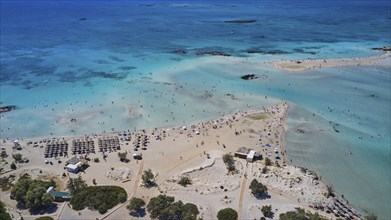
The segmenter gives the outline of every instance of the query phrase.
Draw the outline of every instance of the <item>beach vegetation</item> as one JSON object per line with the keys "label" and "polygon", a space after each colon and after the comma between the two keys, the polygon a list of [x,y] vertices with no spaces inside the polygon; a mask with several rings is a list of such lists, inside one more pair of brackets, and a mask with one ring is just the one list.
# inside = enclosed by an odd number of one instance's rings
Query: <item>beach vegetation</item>
{"label": "beach vegetation", "polygon": [[129,160],[127,157],[127,152],[126,151],[124,152],[118,152],[118,157],[119,157],[121,162],[128,162]]}
{"label": "beach vegetation", "polygon": [[120,203],[124,203],[127,199],[127,195],[126,191],[122,187],[116,186],[89,186],[81,190],[77,190],[72,196],[70,203],[74,210],[81,210],[87,207],[92,210],[97,210],[101,214],[106,213],[110,209]]}
{"label": "beach vegetation", "polygon": [[267,186],[259,182],[255,179],[253,179],[249,187],[249,188],[254,196],[258,198],[264,197],[268,192]]}
{"label": "beach vegetation", "polygon": [[267,157],[265,157],[265,166],[271,166],[272,165],[271,160]]}
{"label": "beach vegetation", "polygon": [[22,154],[18,153],[14,154],[12,154],[12,156],[16,163],[17,162],[22,161],[22,156],[23,158]]}
{"label": "beach vegetation", "polygon": [[41,216],[43,217],[39,217],[33,220],[54,220],[52,217],[48,216]]}
{"label": "beach vegetation", "polygon": [[142,175],[142,180],[144,185],[148,187],[151,187],[155,185],[154,180],[155,176],[152,171],[151,169],[147,169],[149,170],[144,170],[143,174]]}
{"label": "beach vegetation", "polygon": [[324,217],[319,215],[318,213],[305,212],[305,210],[303,209],[297,208],[296,211],[289,211],[285,213],[281,213],[279,216],[279,219],[282,220],[326,220],[328,219]]}
{"label": "beach vegetation", "polygon": [[159,195],[159,196],[152,198],[148,204],[147,209],[150,214],[151,218],[156,219],[177,219],[192,220],[196,220],[199,213],[198,207],[196,205],[189,203],[183,204],[183,202],[181,201],[174,202],[176,198],[164,195]]}
{"label": "beach vegetation", "polygon": [[94,158],[94,160],[92,160],[96,163],[99,163],[100,161],[100,159],[98,158]]}
{"label": "beach vegetation", "polygon": [[9,213],[6,212],[5,205],[4,203],[0,201],[0,219],[3,220],[10,220],[12,219]]}
{"label": "beach vegetation", "polygon": [[377,220],[377,216],[373,213],[370,214],[364,217],[365,220]]}
{"label": "beach vegetation", "polygon": [[268,170],[267,166],[265,166],[263,167],[261,172],[263,173],[261,174],[264,174],[268,173],[269,169]]}
{"label": "beach vegetation", "polygon": [[226,165],[229,173],[230,171],[231,173],[235,171],[236,170],[235,163],[233,156],[230,154],[225,154],[223,157],[223,161]]}
{"label": "beach vegetation", "polygon": [[330,197],[334,197],[335,195],[334,196],[334,191],[332,187],[332,186],[327,185],[327,192],[326,196],[327,198]]}
{"label": "beach vegetation", "polygon": [[86,182],[83,180],[81,176],[76,177],[78,178],[70,178],[67,183],[67,187],[71,195],[73,195],[80,191],[81,191],[88,187],[87,186]]}
{"label": "beach vegetation", "polygon": [[236,220],[238,219],[238,215],[237,211],[231,208],[223,208],[225,209],[221,209],[218,213],[217,216],[218,220]]}
{"label": "beach vegetation", "polygon": [[6,177],[6,176],[0,178],[0,186],[2,191],[6,191],[10,189],[11,189],[12,185],[12,183],[15,179],[15,175],[11,174],[11,175]]}
{"label": "beach vegetation", "polygon": [[16,164],[13,162],[10,164],[10,168],[13,170],[16,170],[17,168]]}
{"label": "beach vegetation", "polygon": [[178,182],[178,184],[179,184],[184,187],[186,187],[188,185],[192,184],[192,183],[191,179],[187,176],[182,176]]}
{"label": "beach vegetation", "polygon": [[51,206],[54,199],[51,195],[46,192],[46,191],[50,186],[55,187],[55,183],[53,180],[49,181],[36,180],[32,180],[29,175],[24,175],[18,180],[12,188],[11,193],[11,198],[15,199],[18,202],[22,204],[27,208],[33,211],[41,210],[50,206]]}
{"label": "beach vegetation", "polygon": [[0,154],[0,157],[3,158],[3,159],[8,157],[8,155],[5,150],[2,150]]}
{"label": "beach vegetation", "polygon": [[273,214],[272,207],[271,205],[268,206],[264,205],[266,206],[262,206],[261,211],[263,213],[264,217],[273,218],[274,212]]}
{"label": "beach vegetation", "polygon": [[[129,210],[131,215],[134,216],[140,216],[145,215],[144,207],[146,203],[145,202],[143,199],[134,197],[134,198],[131,199],[129,204],[128,204],[126,208]],[[139,214],[142,213],[144,214]]]}

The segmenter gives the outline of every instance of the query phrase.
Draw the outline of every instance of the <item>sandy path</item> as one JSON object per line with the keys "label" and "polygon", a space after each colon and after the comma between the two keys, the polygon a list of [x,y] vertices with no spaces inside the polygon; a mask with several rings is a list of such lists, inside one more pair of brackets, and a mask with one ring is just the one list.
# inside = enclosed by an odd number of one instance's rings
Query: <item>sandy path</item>
{"label": "sandy path", "polygon": [[102,220],[107,218],[112,214],[122,207],[130,202],[130,201],[134,196],[138,187],[139,183],[143,170],[144,164],[144,160],[141,160],[141,164],[140,164],[138,173],[133,187],[131,191],[131,193],[129,199],[125,202],[119,205],[115,208],[113,209],[107,214],[102,218],[101,218]]}
{"label": "sandy path", "polygon": [[238,215],[238,219],[243,219],[241,218],[242,214],[243,204],[243,199],[245,194],[246,188],[247,176],[246,178],[247,174],[247,168],[246,166],[242,166],[244,167],[244,174],[242,178],[241,190],[240,191],[239,202]]}

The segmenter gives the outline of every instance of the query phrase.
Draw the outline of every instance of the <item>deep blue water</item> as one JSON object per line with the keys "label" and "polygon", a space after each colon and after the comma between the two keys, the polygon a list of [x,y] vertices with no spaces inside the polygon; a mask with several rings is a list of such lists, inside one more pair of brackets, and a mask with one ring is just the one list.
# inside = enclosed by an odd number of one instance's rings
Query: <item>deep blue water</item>
{"label": "deep blue water", "polygon": [[[153,2],[135,1],[0,1],[0,105],[16,105],[19,109],[0,115],[0,138],[51,135],[68,135],[115,130],[184,124],[216,116],[243,108],[273,104],[279,100],[288,100],[292,106],[288,119],[289,130],[286,140],[288,156],[295,163],[315,170],[358,209],[378,213],[381,219],[390,219],[390,87],[390,67],[347,67],[322,69],[299,75],[280,72],[262,62],[283,59],[357,57],[380,54],[370,48],[391,45],[391,1],[289,1],[285,0],[251,1],[157,1]],[[248,82],[240,80],[239,76],[249,72],[263,75],[262,79]],[[237,19],[257,19],[254,23],[239,24],[223,22]],[[230,57],[200,55],[200,53],[217,51]],[[303,136],[293,132],[297,127],[309,130]],[[79,124],[70,123],[69,118],[78,118]],[[337,124],[340,134],[333,131],[332,126]],[[233,100],[226,93],[234,94],[237,99]],[[347,156],[346,151],[353,151],[352,156]]]}

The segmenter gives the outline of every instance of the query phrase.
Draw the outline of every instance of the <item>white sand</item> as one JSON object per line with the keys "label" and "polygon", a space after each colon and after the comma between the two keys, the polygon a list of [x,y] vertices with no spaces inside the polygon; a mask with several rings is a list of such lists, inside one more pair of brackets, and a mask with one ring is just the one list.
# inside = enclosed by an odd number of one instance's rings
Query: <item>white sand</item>
{"label": "white sand", "polygon": [[374,65],[383,66],[391,64],[391,52],[385,52],[384,54],[377,56],[370,57],[352,58],[347,58],[325,59],[318,59],[296,60],[283,60],[270,62],[274,67],[285,71],[298,73],[307,71],[315,69],[335,67],[346,66],[367,66]]}
{"label": "white sand", "polygon": [[[92,180],[96,179],[97,185],[115,185],[123,187],[128,192],[129,200],[133,195],[147,200],[162,193],[173,196],[178,200],[194,203],[199,206],[200,216],[204,219],[214,219],[221,208],[231,207],[237,210],[241,219],[257,218],[261,217],[260,206],[271,204],[277,216],[281,213],[299,207],[308,209],[308,204],[315,202],[331,202],[323,195],[326,190],[324,183],[314,179],[313,175],[303,173],[297,168],[291,166],[271,167],[267,175],[259,173],[263,166],[263,161],[248,163],[243,159],[235,158],[236,162],[237,173],[229,175],[221,156],[226,153],[233,153],[240,147],[252,148],[263,155],[270,154],[270,158],[274,162],[274,148],[278,149],[282,157],[281,165],[285,164],[283,155],[285,151],[283,140],[285,128],[284,120],[288,105],[284,102],[265,110],[259,109],[223,116],[217,119],[199,123],[185,129],[181,127],[174,127],[143,131],[133,134],[130,141],[121,141],[121,152],[127,151],[129,159],[134,152],[133,143],[140,134],[146,135],[150,138],[147,150],[139,150],[143,155],[143,160],[137,161],[132,158],[129,163],[120,162],[116,152],[109,153],[105,161],[101,153],[89,154],[90,159],[99,158],[99,163],[89,162],[90,166],[85,173],[79,173],[88,185],[92,185]],[[58,191],[64,190],[68,177],[62,177],[64,163],[68,158],[60,157],[61,163],[52,158],[53,165],[45,164],[43,156],[44,148],[27,146],[28,141],[37,141],[38,146],[44,146],[38,141],[49,138],[36,138],[29,140],[21,139],[22,150],[17,152],[29,158],[30,162],[26,164],[18,164],[18,170],[8,172],[10,166],[1,162],[2,172],[1,177],[13,174],[18,176],[23,173],[29,173],[35,178],[40,178],[44,175],[46,179],[53,177],[57,178]],[[49,215],[59,219],[91,219],[108,217],[105,219],[130,219],[129,213],[126,209],[127,202],[117,206],[103,215],[91,210],[75,211],[70,208],[67,203],[59,203],[57,211]],[[248,187],[254,177],[268,186],[271,198],[260,200],[251,195]],[[6,203],[9,210],[15,217],[19,211],[25,219],[33,219],[38,216],[31,216],[27,210],[17,210],[15,201],[10,199],[8,191],[1,194],[1,200]],[[158,186],[149,189],[142,186],[140,179],[142,171],[149,168],[157,175],[156,182]],[[192,184],[185,188],[174,182],[184,175],[191,177]],[[12,140],[4,140],[0,146],[6,149],[8,154],[12,155]],[[75,137],[63,137],[70,144]],[[96,150],[98,136],[88,136],[95,140]],[[9,156],[6,160],[10,164],[13,158]],[[272,147],[265,148],[265,144],[271,144]],[[108,134],[104,136],[117,136],[117,134]],[[70,177],[76,177],[76,174],[69,174]],[[150,219],[147,214],[144,219]],[[131,181],[122,182],[126,179]]]}

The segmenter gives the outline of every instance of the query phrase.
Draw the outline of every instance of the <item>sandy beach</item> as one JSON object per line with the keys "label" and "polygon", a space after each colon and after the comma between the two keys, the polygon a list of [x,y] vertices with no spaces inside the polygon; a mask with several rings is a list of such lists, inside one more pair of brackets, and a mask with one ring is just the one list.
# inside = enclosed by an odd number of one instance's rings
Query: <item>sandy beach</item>
{"label": "sandy beach", "polygon": [[[230,207],[238,211],[240,219],[250,219],[262,215],[260,208],[264,205],[272,205],[275,215],[300,207],[331,218],[334,216],[323,211],[311,208],[319,205],[334,207],[333,198],[326,198],[327,186],[312,172],[289,165],[285,162],[285,151],[283,138],[286,127],[284,120],[288,107],[288,103],[281,103],[266,109],[253,109],[219,117],[213,120],[201,122],[187,127],[183,126],[137,131],[126,131],[100,135],[92,134],[79,137],[46,137],[18,140],[22,148],[18,150],[13,149],[15,140],[2,140],[1,145],[9,155],[20,153],[29,159],[28,163],[17,164],[17,170],[10,170],[9,165],[12,161],[11,155],[1,163],[1,177],[13,175],[18,176],[28,172],[33,178],[54,179],[57,184],[56,191],[64,191],[68,178],[80,176],[91,186],[94,178],[98,185],[115,185],[123,187],[127,191],[128,201],[134,196],[147,200],[162,193],[173,196],[179,201],[195,203],[199,207],[201,219],[214,219],[221,208]],[[72,143],[94,141],[95,153],[76,153],[76,157],[99,158],[100,162],[89,161],[86,171],[75,174],[64,171],[64,162],[75,155],[60,156],[45,159],[45,147],[50,140]],[[91,210],[74,211],[67,202],[57,204],[57,208],[46,214],[58,219],[129,219],[129,211],[125,208],[128,202],[117,206],[103,215]],[[229,175],[221,157],[227,153],[233,154],[240,146],[252,149],[264,157],[269,157],[273,163],[265,174],[260,171],[265,166],[264,159],[250,163],[243,159],[235,157],[236,173]],[[38,215],[32,215],[26,210],[17,209],[15,200],[10,200],[10,190],[1,193],[1,200],[7,204],[7,209],[16,220],[20,215],[25,219],[35,219]],[[249,185],[254,178],[269,186],[269,198],[257,199],[250,193]],[[143,187],[141,183],[141,173],[149,168],[157,175],[156,182],[157,186],[152,188]],[[105,153],[99,152],[100,140],[114,140],[118,138],[120,150],[115,148]],[[193,183],[185,188],[175,182],[183,175],[189,176]],[[120,162],[116,152],[128,152],[129,163]],[[134,146],[139,139],[145,140],[142,149],[136,151]],[[143,160],[135,160],[130,156],[142,152]],[[148,213],[143,219],[149,219]]]}
{"label": "sandy beach", "polygon": [[339,67],[346,66],[361,66],[378,65],[382,66],[390,65],[391,59],[391,52],[388,51],[381,55],[371,57],[349,58],[322,59],[316,59],[294,60],[286,60],[274,61],[269,64],[273,65],[276,68],[286,71],[291,72],[298,73],[316,69],[325,68]]}

